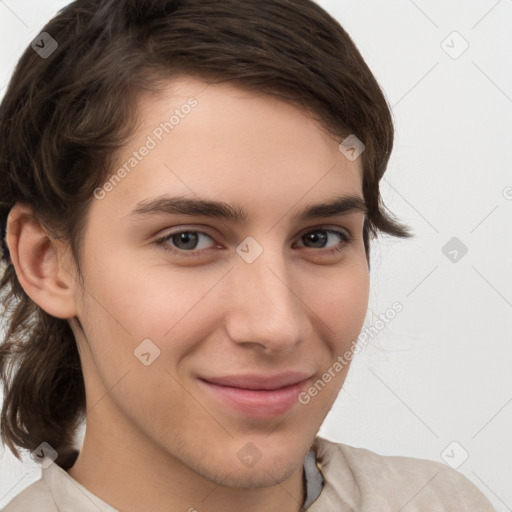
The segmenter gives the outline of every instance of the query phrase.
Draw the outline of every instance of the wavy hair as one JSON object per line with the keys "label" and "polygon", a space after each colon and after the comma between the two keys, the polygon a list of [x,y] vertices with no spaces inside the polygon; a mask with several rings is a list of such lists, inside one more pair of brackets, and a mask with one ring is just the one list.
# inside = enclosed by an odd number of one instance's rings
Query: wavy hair
{"label": "wavy hair", "polygon": [[[30,45],[20,57],[0,106],[0,221],[5,236],[5,223],[10,210],[16,203],[28,204],[49,234],[70,244],[80,279],[80,251],[88,210],[95,189],[111,175],[115,155],[132,134],[137,122],[136,99],[145,91],[159,92],[171,78],[185,75],[197,77],[209,83],[230,82],[242,88],[277,96],[314,116],[331,134],[342,139],[351,133],[364,142],[363,163],[363,192],[368,211],[363,233],[368,265],[371,239],[380,232],[403,238],[413,236],[383,205],[379,187],[393,147],[394,128],[390,109],[378,84],[352,40],[340,24],[312,0],[76,0],[61,10],[42,28],[59,46],[44,59]],[[20,461],[20,448],[32,451],[45,441],[58,451],[57,465],[67,469],[72,466],[78,453],[74,447],[77,430],[85,418],[85,387],[76,342],[68,321],[48,315],[26,294],[19,281],[4,242],[0,290],[2,314],[5,325],[0,349],[0,380],[5,392],[0,418],[1,439]]]}

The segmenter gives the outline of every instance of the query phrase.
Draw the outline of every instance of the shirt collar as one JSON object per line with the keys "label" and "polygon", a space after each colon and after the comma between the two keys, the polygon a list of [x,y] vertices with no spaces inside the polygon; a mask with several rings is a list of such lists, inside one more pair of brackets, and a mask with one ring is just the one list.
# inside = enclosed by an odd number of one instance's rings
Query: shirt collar
{"label": "shirt collar", "polygon": [[53,462],[48,468],[42,468],[42,479],[50,490],[58,508],[59,512],[120,512],[97,497],[77,481],[70,476],[65,470]]}
{"label": "shirt collar", "polygon": [[318,497],[320,495],[323,488],[324,482],[323,476],[317,464],[316,455],[314,448],[311,448],[306,457],[304,465],[304,476],[306,491],[306,498],[301,512],[305,511]]}

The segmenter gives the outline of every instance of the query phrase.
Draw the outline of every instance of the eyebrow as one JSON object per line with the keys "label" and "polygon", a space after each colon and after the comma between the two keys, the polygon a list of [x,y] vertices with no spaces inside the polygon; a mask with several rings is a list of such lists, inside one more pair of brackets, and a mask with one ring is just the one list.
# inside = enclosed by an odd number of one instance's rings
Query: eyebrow
{"label": "eyebrow", "polygon": [[[241,206],[202,198],[189,198],[182,196],[161,196],[140,201],[128,215],[128,217],[141,217],[161,215],[179,215],[202,216],[212,218],[224,219],[236,223],[243,223],[248,221],[248,215]],[[363,198],[357,195],[342,195],[324,203],[310,204],[304,209],[292,216],[293,221],[301,222],[318,218],[329,217],[359,212],[367,214],[368,210]]]}

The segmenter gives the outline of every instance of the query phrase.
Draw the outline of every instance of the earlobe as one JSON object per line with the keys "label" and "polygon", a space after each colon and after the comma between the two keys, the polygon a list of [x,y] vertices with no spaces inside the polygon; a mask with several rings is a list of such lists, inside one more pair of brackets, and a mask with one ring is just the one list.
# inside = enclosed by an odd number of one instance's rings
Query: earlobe
{"label": "earlobe", "polygon": [[33,209],[29,205],[17,204],[10,211],[7,222],[6,241],[9,249],[11,260],[21,285],[28,296],[49,314],[58,318],[71,318],[77,315],[75,300],[76,283],[74,277],[64,265],[64,258],[56,243],[52,242],[47,232],[34,216]]}

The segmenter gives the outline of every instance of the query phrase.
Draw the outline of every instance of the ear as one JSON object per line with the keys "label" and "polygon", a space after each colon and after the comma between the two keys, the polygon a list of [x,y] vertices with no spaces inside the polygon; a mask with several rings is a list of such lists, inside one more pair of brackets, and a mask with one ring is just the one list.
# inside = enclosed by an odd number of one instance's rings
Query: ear
{"label": "ear", "polygon": [[7,221],[6,239],[12,263],[14,267],[19,281],[27,295],[47,313],[58,318],[66,319],[75,317],[77,313],[75,298],[75,293],[78,288],[66,246],[51,239],[44,227],[35,218],[32,207],[18,203],[10,211]]}

